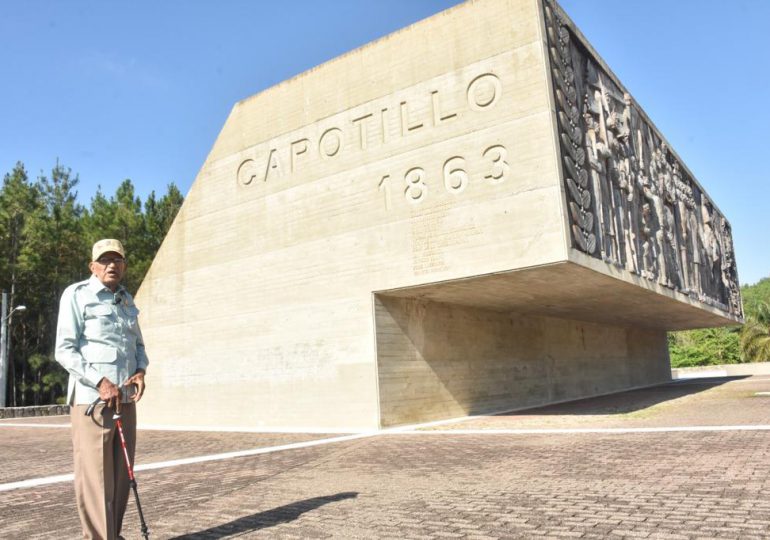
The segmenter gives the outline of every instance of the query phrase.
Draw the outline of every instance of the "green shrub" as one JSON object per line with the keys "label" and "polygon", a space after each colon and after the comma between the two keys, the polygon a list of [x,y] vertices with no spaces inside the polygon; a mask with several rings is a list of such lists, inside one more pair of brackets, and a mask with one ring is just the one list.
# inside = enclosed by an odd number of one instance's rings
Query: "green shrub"
{"label": "green shrub", "polygon": [[670,333],[668,338],[671,363],[671,367],[684,367],[727,364],[731,364],[744,362],[741,357],[740,350],[740,327],[727,327],[675,332]]}

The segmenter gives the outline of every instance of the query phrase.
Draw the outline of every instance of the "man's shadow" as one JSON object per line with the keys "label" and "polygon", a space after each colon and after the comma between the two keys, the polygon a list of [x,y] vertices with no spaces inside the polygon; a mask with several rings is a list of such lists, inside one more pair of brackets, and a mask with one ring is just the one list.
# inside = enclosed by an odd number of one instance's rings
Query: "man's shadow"
{"label": "man's shadow", "polygon": [[269,510],[236,519],[227,523],[196,532],[174,537],[172,540],[187,540],[204,539],[209,540],[227,537],[242,533],[252,532],[295,520],[304,513],[315,509],[329,503],[357,497],[358,492],[343,492],[333,495],[316,497],[296,502]]}

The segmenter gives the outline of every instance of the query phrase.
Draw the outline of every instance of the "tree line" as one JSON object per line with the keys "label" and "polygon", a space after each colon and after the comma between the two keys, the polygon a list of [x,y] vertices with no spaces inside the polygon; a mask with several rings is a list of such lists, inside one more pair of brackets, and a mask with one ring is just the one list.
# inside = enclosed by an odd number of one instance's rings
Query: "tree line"
{"label": "tree line", "polygon": [[87,207],[77,201],[79,177],[57,162],[48,175],[42,174],[32,181],[21,161],[5,176],[0,191],[0,289],[9,293],[9,306],[25,305],[27,310],[12,314],[10,329],[11,343],[7,393],[7,406],[25,406],[61,402],[66,392],[67,374],[53,359],[59,299],[66,286],[90,276],[88,268],[93,243],[102,238],[117,238],[123,242],[129,264],[124,284],[131,293],[135,294],[183,201],[183,195],[172,181],[159,198],[153,190],[144,202],[137,196],[131,179],[124,180],[113,195],[109,197],[99,188]]}

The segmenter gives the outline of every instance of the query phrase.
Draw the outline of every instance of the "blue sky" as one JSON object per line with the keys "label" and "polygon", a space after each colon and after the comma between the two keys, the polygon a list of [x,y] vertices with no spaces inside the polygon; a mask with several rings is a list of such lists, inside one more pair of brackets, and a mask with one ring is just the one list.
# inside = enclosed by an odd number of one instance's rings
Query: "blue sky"
{"label": "blue sky", "polygon": [[[109,196],[123,179],[131,178],[143,198],[153,190],[162,194],[171,180],[186,194],[234,103],[343,53],[458,3],[452,0],[295,0],[286,3],[251,0],[135,2],[19,0],[0,2],[0,175],[9,172],[17,161],[23,161],[32,177],[50,169],[58,159],[80,176],[80,200],[87,205],[99,184]],[[732,224],[741,283],[753,283],[770,274],[770,182],[764,160],[768,153],[770,114],[766,103],[770,90],[770,44],[764,27],[770,18],[770,2],[763,0],[562,0],[562,6],[668,140]]]}

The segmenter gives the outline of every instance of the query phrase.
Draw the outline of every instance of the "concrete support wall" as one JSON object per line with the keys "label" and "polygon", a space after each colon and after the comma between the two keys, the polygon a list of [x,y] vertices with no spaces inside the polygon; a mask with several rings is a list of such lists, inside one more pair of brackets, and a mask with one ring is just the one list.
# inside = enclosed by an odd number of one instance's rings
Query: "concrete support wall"
{"label": "concrete support wall", "polygon": [[668,381],[671,377],[665,331],[610,326],[572,320],[499,312],[471,307],[376,295],[375,305],[381,424],[386,426],[528,407],[596,395]]}

